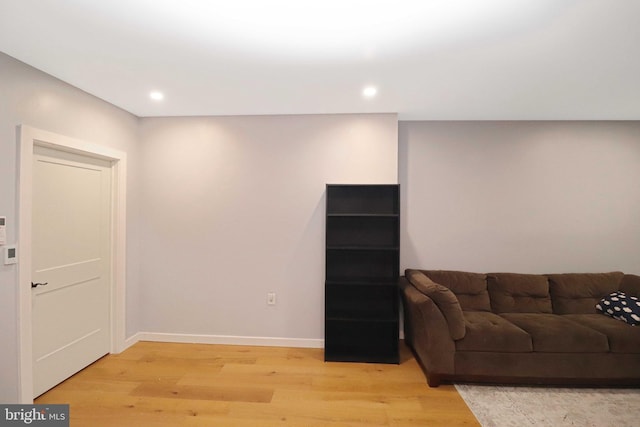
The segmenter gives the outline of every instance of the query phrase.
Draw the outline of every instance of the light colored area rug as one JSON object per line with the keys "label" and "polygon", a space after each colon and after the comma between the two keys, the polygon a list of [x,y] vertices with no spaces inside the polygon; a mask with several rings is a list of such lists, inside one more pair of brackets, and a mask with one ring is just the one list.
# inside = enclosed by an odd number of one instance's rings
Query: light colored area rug
{"label": "light colored area rug", "polygon": [[470,385],[455,385],[458,391],[483,427],[562,426],[598,427],[611,426],[621,427],[626,426],[640,426],[640,389],[611,389],[531,387]]}

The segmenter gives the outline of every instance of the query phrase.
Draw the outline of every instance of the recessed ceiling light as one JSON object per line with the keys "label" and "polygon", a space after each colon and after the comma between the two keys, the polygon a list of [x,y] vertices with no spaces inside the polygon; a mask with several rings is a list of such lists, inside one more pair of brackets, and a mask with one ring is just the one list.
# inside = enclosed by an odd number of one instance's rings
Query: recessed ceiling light
{"label": "recessed ceiling light", "polygon": [[374,86],[368,86],[364,88],[362,93],[365,98],[371,98],[375,97],[378,91],[376,87]]}
{"label": "recessed ceiling light", "polygon": [[162,92],[156,91],[152,91],[149,95],[152,100],[156,101],[160,101],[164,99],[164,95]]}

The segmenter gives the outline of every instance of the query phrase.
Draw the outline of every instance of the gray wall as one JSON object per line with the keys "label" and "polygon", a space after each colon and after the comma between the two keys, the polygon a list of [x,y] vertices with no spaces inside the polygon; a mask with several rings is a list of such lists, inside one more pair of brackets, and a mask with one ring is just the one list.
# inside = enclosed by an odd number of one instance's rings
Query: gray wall
{"label": "gray wall", "polygon": [[541,273],[546,272],[582,272],[619,270],[640,275],[640,121],[627,122],[400,122],[399,165],[403,202],[401,262],[403,268],[456,269],[481,272],[500,271]]}
{"label": "gray wall", "polygon": [[[137,213],[138,208],[136,191],[137,137],[138,121],[136,117],[63,82],[30,67],[0,52],[0,215],[7,215],[8,244],[17,243],[17,191],[16,126],[23,124],[114,148],[128,153],[129,168],[128,209],[129,232],[128,236],[129,268],[127,275],[127,330],[129,335],[138,330],[135,308],[138,304],[136,296],[137,275],[135,264],[137,249]],[[2,346],[0,353],[0,402],[16,402],[18,398],[18,387],[17,270],[16,265],[6,266],[0,262],[0,342]]]}
{"label": "gray wall", "polygon": [[[154,332],[233,337],[254,337],[323,340],[324,333],[324,246],[325,184],[330,183],[397,183],[397,118],[395,114],[354,114],[349,115],[253,116],[231,117],[153,118],[141,119],[143,213],[142,236],[144,247],[141,260],[143,332]],[[269,291],[277,292],[277,305],[267,307],[266,300]]]}

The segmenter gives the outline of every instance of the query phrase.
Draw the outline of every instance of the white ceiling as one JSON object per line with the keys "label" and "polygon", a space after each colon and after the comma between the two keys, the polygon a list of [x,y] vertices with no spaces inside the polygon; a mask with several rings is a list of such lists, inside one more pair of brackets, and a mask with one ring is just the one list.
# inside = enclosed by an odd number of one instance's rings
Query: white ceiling
{"label": "white ceiling", "polygon": [[[14,57],[139,116],[224,115],[398,112],[401,120],[619,119],[640,120],[640,0],[280,0],[0,0],[0,51]],[[367,85],[376,85],[379,93],[372,99],[362,98],[361,91]],[[161,90],[166,98],[159,102],[148,99],[150,90]]]}

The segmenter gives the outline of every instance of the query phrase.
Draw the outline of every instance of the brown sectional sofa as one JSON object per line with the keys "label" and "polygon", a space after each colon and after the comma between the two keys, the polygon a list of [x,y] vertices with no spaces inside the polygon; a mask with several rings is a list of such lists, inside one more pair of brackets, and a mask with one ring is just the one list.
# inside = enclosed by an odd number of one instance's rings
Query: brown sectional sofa
{"label": "brown sectional sofa", "polygon": [[504,383],[640,386],[640,326],[632,326],[598,312],[595,306],[602,298],[618,290],[634,296],[640,296],[640,276],[618,272],[604,273],[549,274],[543,275],[506,273],[481,274],[468,272],[408,269],[399,281],[403,299],[405,341],[413,350],[427,377],[428,384],[434,388],[442,382],[479,382]]}

